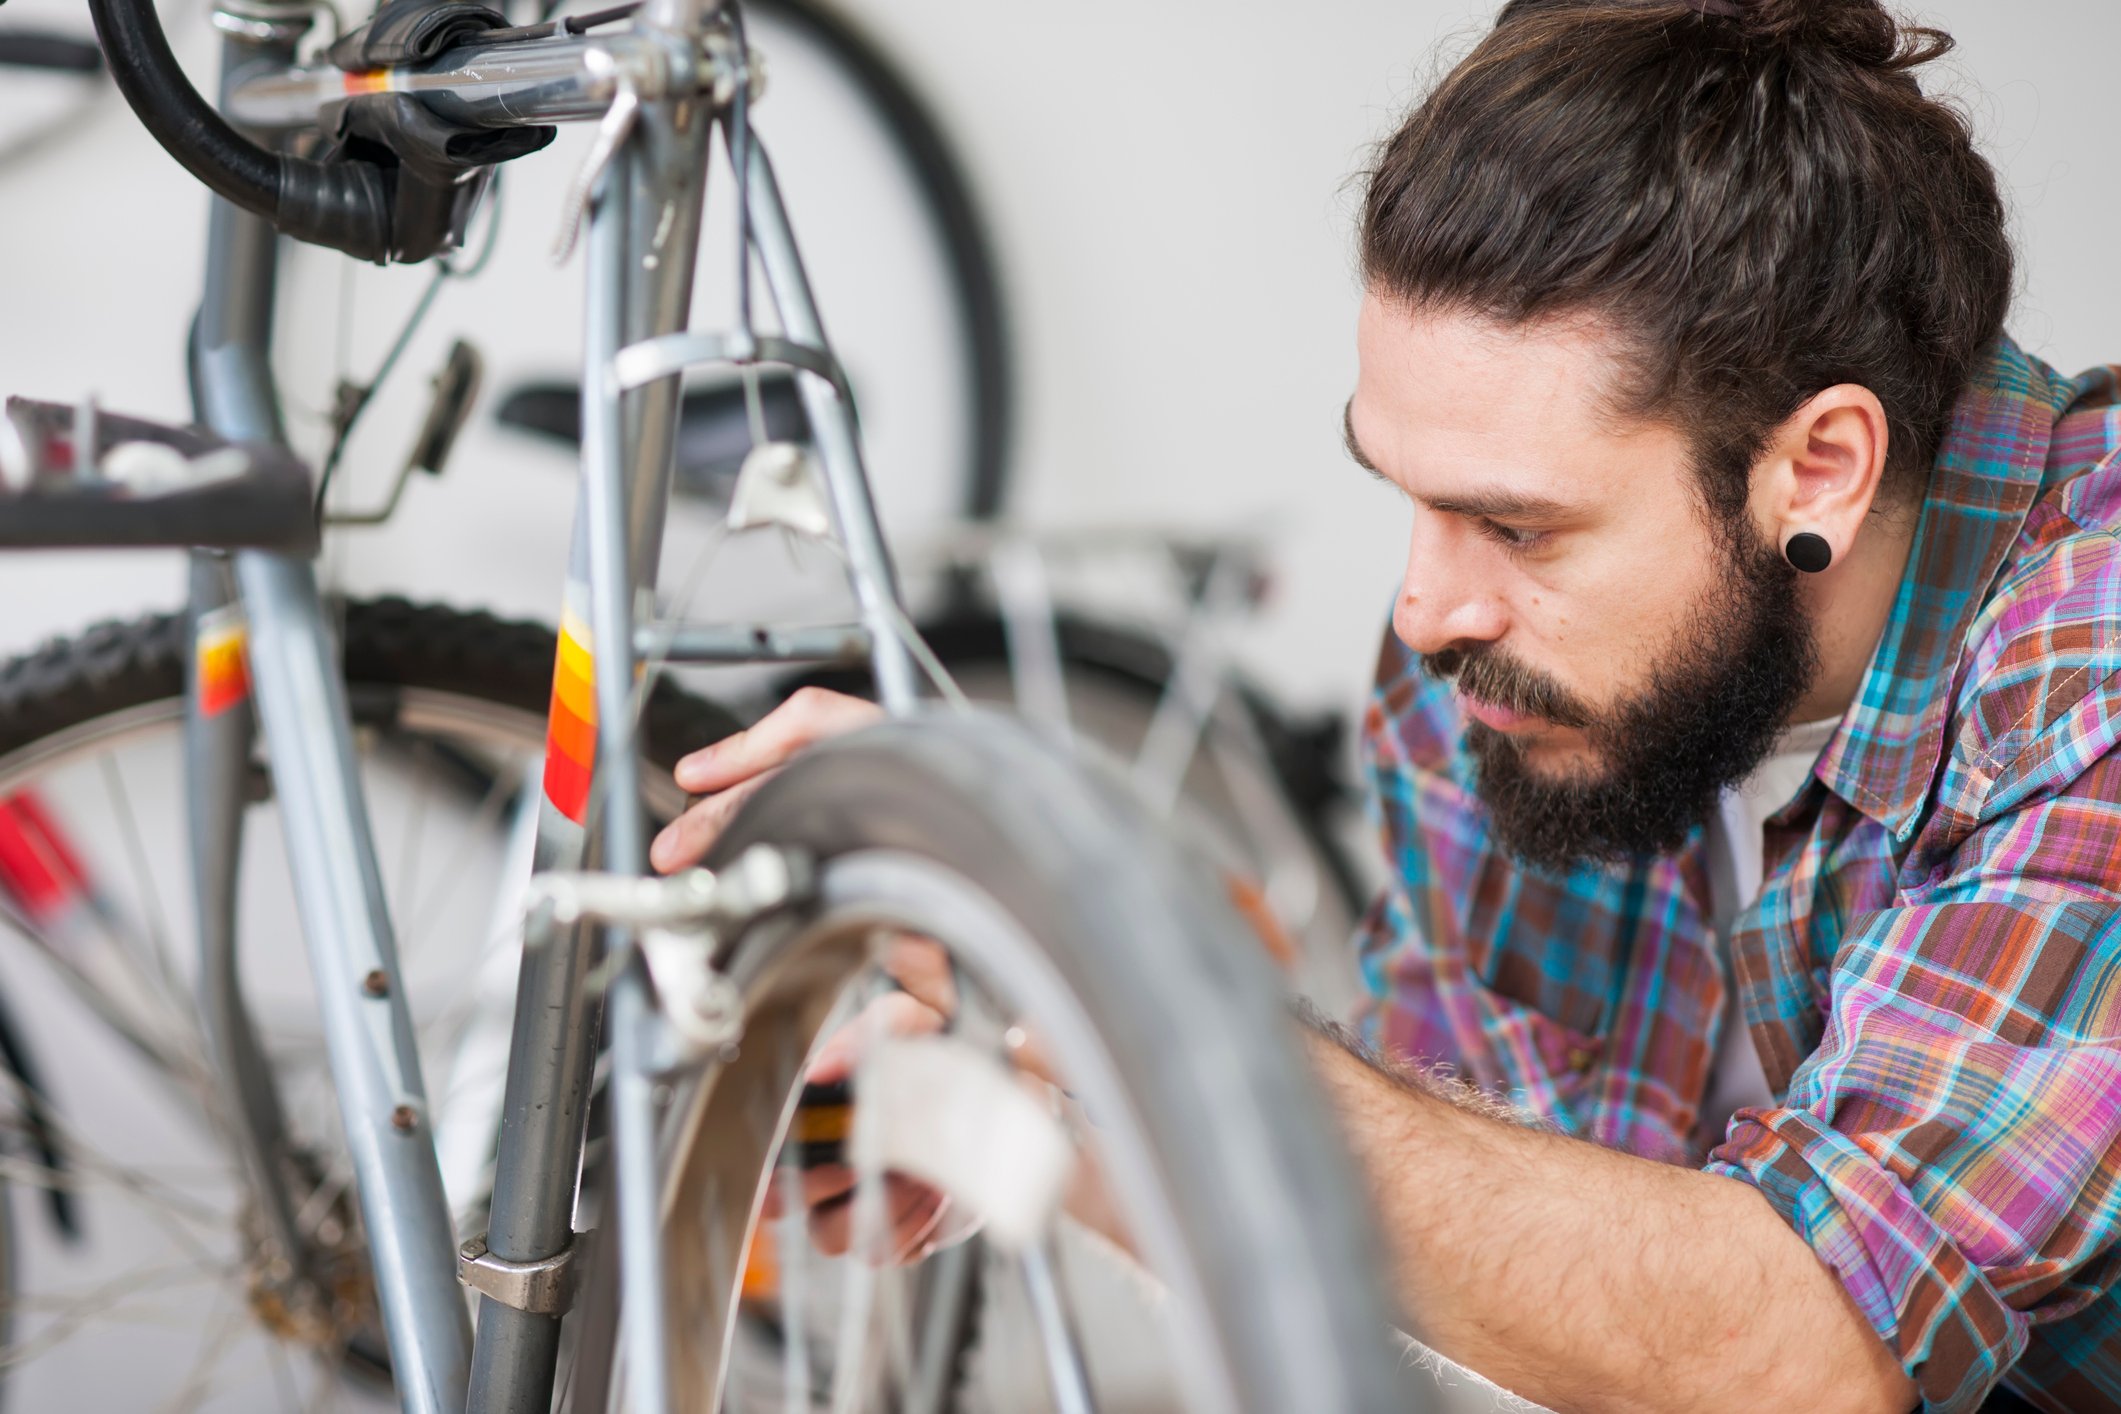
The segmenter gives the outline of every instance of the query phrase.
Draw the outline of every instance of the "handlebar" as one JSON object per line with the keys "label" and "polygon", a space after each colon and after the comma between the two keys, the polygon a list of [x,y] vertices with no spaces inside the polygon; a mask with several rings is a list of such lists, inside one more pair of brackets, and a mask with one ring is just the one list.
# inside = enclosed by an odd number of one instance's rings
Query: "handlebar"
{"label": "handlebar", "polygon": [[392,196],[385,172],[375,163],[356,161],[321,162],[272,151],[242,136],[192,88],[170,49],[152,0],[89,0],[89,9],[113,79],[129,105],[156,140],[193,175],[229,202],[269,221],[283,233],[380,264],[390,257]]}
{"label": "handlebar", "polygon": [[[675,35],[626,32],[584,38],[583,29],[628,16],[631,3],[568,22],[519,30],[434,32],[441,50],[404,63],[402,44],[389,55],[332,52],[333,66],[252,73],[225,93],[226,118],[192,88],[170,51],[151,0],[88,0],[111,73],[131,107],[159,143],[216,193],[286,234],[372,261],[421,259],[443,246],[455,184],[470,167],[524,154],[550,139],[552,123],[601,118],[625,87],[643,99],[693,92],[727,104],[738,83],[757,79],[718,27]],[[398,161],[363,161],[340,152],[326,163],[260,146],[231,125],[230,118],[254,131],[332,127],[351,104],[390,102],[399,127],[360,134],[385,146]],[[431,150],[437,133],[447,140],[445,171],[406,172],[415,159],[397,138],[425,137]],[[405,0],[405,17],[419,18],[417,0]],[[498,136],[513,128],[519,141]]]}
{"label": "handlebar", "polygon": [[334,66],[296,67],[252,75],[235,84],[225,99],[229,116],[255,130],[324,127],[332,110],[365,84],[386,85],[390,92],[410,95],[443,120],[469,127],[500,128],[600,119],[616,97],[619,74],[640,75],[636,87],[645,86],[660,69],[661,47],[643,35],[620,33],[589,39],[570,34],[528,39],[481,40],[452,47],[425,64],[351,76]]}

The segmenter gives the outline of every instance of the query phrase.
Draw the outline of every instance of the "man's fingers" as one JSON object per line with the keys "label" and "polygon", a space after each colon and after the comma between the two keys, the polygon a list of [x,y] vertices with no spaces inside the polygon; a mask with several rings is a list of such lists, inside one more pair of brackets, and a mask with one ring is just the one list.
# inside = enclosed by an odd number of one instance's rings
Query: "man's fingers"
{"label": "man's fingers", "polygon": [[[843,1164],[822,1164],[800,1170],[797,1176],[802,1203],[806,1210],[834,1200],[854,1188],[855,1172]],[[769,1181],[761,1215],[768,1219],[778,1218],[785,1210],[785,1172],[777,1165]]]}
{"label": "man's fingers", "polygon": [[804,688],[753,726],[681,759],[674,771],[675,782],[690,793],[709,795],[660,832],[651,847],[650,858],[655,869],[666,873],[695,864],[706,854],[738,808],[773,771],[813,742],[850,731],[877,719],[882,710],[867,701],[815,688]]}
{"label": "man's fingers", "polygon": [[817,1208],[850,1194],[856,1185],[857,1175],[851,1167],[841,1164],[825,1164],[804,1170],[802,1177],[802,1190],[806,1207]]}
{"label": "man's fingers", "polygon": [[881,967],[904,991],[944,1016],[955,1014],[957,1003],[956,990],[949,954],[932,939],[913,934],[900,933],[892,937],[880,962]]}
{"label": "man's fingers", "polygon": [[903,1265],[921,1260],[926,1254],[931,1240],[940,1229],[949,1204],[948,1196],[939,1190],[929,1189],[923,1194],[920,1202],[909,1210],[893,1230],[894,1244],[887,1260],[887,1265]]}
{"label": "man's fingers", "polygon": [[810,744],[857,729],[881,717],[881,709],[865,700],[806,686],[751,727],[682,758],[673,772],[679,787],[696,794],[722,791],[783,763]]}
{"label": "man's fingers", "polygon": [[[885,1253],[897,1253],[923,1239],[943,1198],[930,1186],[897,1174],[887,1174],[884,1181],[885,1231],[888,1235]],[[852,1241],[855,1210],[861,1198],[851,1190],[821,1207],[813,1207],[809,1226],[813,1244],[826,1256],[838,1257],[847,1253]]]}
{"label": "man's fingers", "polygon": [[738,810],[775,772],[768,771],[696,803],[658,833],[650,848],[650,864],[661,873],[668,873],[697,864],[708,852]]}

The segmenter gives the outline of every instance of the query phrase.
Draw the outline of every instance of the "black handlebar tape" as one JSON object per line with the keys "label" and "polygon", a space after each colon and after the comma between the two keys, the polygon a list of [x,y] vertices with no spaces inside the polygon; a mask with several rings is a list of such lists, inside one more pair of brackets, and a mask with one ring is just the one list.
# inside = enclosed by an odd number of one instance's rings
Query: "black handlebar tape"
{"label": "black handlebar tape", "polygon": [[114,82],[150,134],[196,178],[236,206],[264,218],[287,235],[381,264],[391,252],[390,190],[380,167],[351,160],[326,164],[274,152],[243,137],[191,87],[170,49],[151,0],[89,0],[89,9]]}

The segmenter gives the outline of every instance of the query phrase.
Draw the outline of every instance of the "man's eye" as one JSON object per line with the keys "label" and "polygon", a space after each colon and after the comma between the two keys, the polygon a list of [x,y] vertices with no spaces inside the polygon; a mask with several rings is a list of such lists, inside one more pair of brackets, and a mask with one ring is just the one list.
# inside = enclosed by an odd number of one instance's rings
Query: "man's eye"
{"label": "man's eye", "polygon": [[1545,533],[1518,529],[1482,516],[1476,519],[1476,526],[1480,533],[1506,548],[1517,550],[1524,550],[1534,547],[1545,538]]}

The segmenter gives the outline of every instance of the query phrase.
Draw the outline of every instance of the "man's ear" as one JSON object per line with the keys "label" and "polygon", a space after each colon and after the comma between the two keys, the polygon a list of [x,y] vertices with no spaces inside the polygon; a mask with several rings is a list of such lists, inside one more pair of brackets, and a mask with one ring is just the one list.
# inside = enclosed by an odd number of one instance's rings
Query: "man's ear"
{"label": "man's ear", "polygon": [[1837,384],[1813,396],[1776,430],[1758,467],[1753,490],[1754,512],[1769,542],[1780,550],[1799,532],[1809,532],[1825,539],[1835,562],[1845,561],[1880,491],[1888,453],[1888,422],[1880,400],[1867,388],[1853,384]]}

